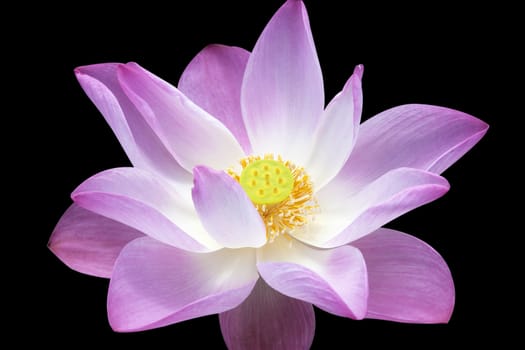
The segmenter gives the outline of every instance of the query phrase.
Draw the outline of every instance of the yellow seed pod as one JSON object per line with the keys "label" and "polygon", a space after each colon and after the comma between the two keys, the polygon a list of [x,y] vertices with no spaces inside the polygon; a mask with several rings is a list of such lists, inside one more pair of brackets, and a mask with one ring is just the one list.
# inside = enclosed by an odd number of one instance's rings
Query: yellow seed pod
{"label": "yellow seed pod", "polygon": [[253,202],[257,204],[273,204],[278,203],[286,199],[290,194],[294,185],[293,177],[290,169],[281,162],[269,159],[260,159],[246,166],[243,170],[240,176],[240,184]]}

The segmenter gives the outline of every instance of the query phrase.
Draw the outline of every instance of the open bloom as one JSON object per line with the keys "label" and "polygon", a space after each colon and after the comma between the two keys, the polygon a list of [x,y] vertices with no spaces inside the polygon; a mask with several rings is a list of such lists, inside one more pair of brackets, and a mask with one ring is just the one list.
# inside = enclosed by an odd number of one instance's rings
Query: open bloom
{"label": "open bloom", "polygon": [[82,183],[72,194],[74,202],[59,221],[50,240],[50,249],[68,266],[83,273],[110,278],[107,307],[111,327],[117,331],[141,331],[205,315],[218,314],[225,343],[231,348],[266,348],[271,344],[286,348],[308,348],[315,333],[314,306],[333,314],[360,320],[366,317],[405,322],[425,323],[448,322],[454,305],[454,287],[449,269],[438,253],[417,238],[382,226],[399,215],[442,196],[450,186],[440,174],[466,152],[485,134],[488,125],[470,115],[447,108],[427,105],[406,105],[389,109],[361,124],[363,66],[357,66],[342,90],[325,107],[322,75],[303,2],[290,0],[282,6],[267,25],[251,53],[241,48],[216,45],[205,47],[186,68],[176,88],[133,63],[84,66],[76,69],[77,79],[115,133],[134,167],[105,170]]}

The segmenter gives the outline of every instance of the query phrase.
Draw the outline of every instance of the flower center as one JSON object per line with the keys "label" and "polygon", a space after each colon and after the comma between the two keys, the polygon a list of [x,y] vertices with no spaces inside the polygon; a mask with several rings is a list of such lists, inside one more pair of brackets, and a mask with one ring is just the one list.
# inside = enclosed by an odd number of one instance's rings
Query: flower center
{"label": "flower center", "polygon": [[261,216],[266,226],[267,239],[270,243],[279,235],[288,235],[308,223],[318,206],[313,196],[313,186],[308,175],[303,169],[288,161],[283,161],[279,155],[276,160],[272,154],[261,156],[251,156],[241,159],[240,164],[242,168],[240,175],[232,169],[227,171],[244,189]]}
{"label": "flower center", "polygon": [[269,159],[256,160],[244,168],[240,176],[240,183],[254,204],[275,204],[283,201],[289,196],[294,186],[294,181],[291,170],[281,162]]}

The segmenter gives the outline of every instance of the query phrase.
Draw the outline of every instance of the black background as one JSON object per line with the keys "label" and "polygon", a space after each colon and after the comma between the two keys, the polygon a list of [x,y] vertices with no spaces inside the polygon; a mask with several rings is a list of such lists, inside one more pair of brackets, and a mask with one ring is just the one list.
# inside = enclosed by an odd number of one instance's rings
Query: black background
{"label": "black background", "polygon": [[[282,1],[273,1],[237,2],[200,1],[193,4],[183,3],[108,6],[92,3],[54,7],[50,5],[20,9],[16,13],[29,30],[7,32],[13,46],[5,56],[23,67],[6,69],[7,76],[14,71],[16,80],[9,87],[15,99],[5,101],[6,105],[17,107],[18,112],[5,117],[16,126],[11,128],[15,141],[5,148],[8,164],[12,164],[15,171],[4,171],[14,183],[20,179],[24,185],[7,189],[15,192],[11,207],[16,229],[8,234],[20,239],[6,255],[14,254],[9,263],[9,290],[15,295],[8,307],[16,317],[11,325],[28,335],[16,337],[20,343],[32,340],[31,334],[45,334],[38,338],[41,343],[67,346],[99,344],[124,346],[142,344],[152,348],[225,348],[216,316],[210,316],[146,332],[126,334],[113,333],[106,319],[107,280],[83,275],[68,269],[45,247],[52,229],[70,202],[69,193],[89,176],[105,169],[129,165],[128,160],[110,129],[74,79],[73,70],[76,66],[95,63],[134,61],[175,85],[186,64],[207,44],[216,43],[240,46],[251,50],[258,36]],[[316,311],[317,323],[313,349],[384,345],[419,348],[429,344],[451,346],[458,340],[474,344],[497,340],[501,346],[511,338],[505,329],[512,321],[506,316],[513,312],[514,278],[509,269],[513,262],[509,250],[519,229],[509,223],[515,215],[507,196],[519,193],[520,187],[512,185],[513,161],[519,160],[513,138],[504,135],[503,127],[517,128],[518,114],[510,107],[517,97],[515,83],[519,80],[516,50],[519,45],[513,9],[475,6],[466,9],[447,4],[407,7],[375,5],[367,7],[354,3],[305,0],[325,80],[326,102],[340,90],[356,64],[364,64],[364,119],[393,106],[408,103],[424,103],[447,106],[469,113],[489,123],[491,127],[485,139],[443,175],[451,182],[451,190],[445,197],[405,215],[386,226],[413,234],[435,247],[448,263],[456,283],[456,308],[448,325],[414,325],[372,320],[354,321]]]}

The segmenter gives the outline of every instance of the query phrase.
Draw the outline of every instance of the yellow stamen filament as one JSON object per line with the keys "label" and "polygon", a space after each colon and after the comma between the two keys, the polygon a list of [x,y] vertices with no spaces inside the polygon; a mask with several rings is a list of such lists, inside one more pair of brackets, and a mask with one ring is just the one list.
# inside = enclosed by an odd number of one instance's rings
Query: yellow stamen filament
{"label": "yellow stamen filament", "polygon": [[[245,190],[264,221],[266,228],[267,239],[270,243],[280,235],[288,235],[308,223],[318,206],[313,195],[313,186],[309,176],[303,169],[288,161],[283,161],[280,155],[276,159],[271,153],[263,156],[250,156],[239,160],[242,168],[240,175],[231,168],[227,171]],[[262,181],[259,186],[260,170],[266,172],[270,170],[271,174],[265,173],[262,177]],[[286,185],[288,172],[293,185]],[[269,192],[264,189],[273,186]],[[243,172],[248,168],[248,173]],[[275,202],[275,198],[280,199]]]}

